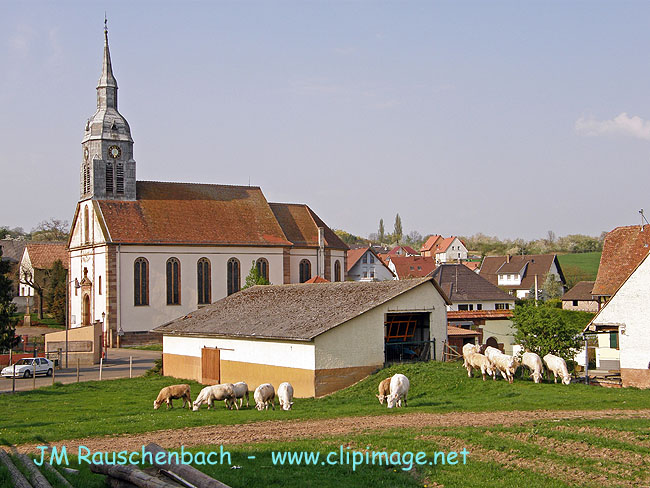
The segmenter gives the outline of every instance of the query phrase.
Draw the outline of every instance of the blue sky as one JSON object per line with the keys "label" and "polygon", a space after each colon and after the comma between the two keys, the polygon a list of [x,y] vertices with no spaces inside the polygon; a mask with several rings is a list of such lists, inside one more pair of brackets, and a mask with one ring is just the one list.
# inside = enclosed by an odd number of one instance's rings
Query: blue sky
{"label": "blue sky", "polygon": [[95,109],[95,89],[101,66],[104,10],[108,12],[112,60],[119,87],[119,110],[131,124],[138,179],[260,185],[269,201],[308,203],[330,226],[364,236],[375,231],[381,217],[390,231],[398,211],[406,231],[462,235],[480,232],[503,237],[543,238],[549,229],[560,235],[579,233],[598,235],[617,226],[638,223],[638,209],[650,206],[646,190],[650,167],[650,64],[648,60],[650,2],[482,1],[472,2],[3,2],[0,6],[0,179],[0,225],[31,227],[50,217],[71,219],[77,199],[83,127]]}

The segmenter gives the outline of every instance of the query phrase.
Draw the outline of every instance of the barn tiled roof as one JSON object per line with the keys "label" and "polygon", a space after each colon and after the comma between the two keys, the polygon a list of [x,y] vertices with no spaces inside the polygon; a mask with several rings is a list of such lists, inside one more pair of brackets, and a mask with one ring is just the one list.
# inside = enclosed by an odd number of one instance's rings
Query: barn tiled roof
{"label": "barn tiled roof", "polygon": [[326,247],[342,250],[347,250],[348,246],[305,204],[270,203],[269,205],[278,222],[287,238],[296,246],[303,247],[318,247],[318,227],[324,227],[324,238]]}
{"label": "barn tiled roof", "polygon": [[514,297],[503,291],[483,277],[478,275],[462,264],[441,264],[435,270],[432,275],[445,291],[452,302],[493,300],[504,301],[514,301]]}
{"label": "barn tiled roof", "polygon": [[511,318],[513,314],[513,310],[475,310],[473,311],[448,311],[447,316],[448,320],[479,319],[507,319]]}
{"label": "barn tiled roof", "polygon": [[60,260],[65,268],[68,269],[69,256],[65,242],[31,242],[26,245],[26,252],[28,253],[31,264],[34,269],[50,269],[56,260]]}
{"label": "barn tiled roof", "polygon": [[594,300],[592,295],[592,291],[595,281],[580,281],[573,287],[565,293],[562,297],[562,301],[571,301],[575,300],[588,301]]}
{"label": "barn tiled roof", "polygon": [[436,266],[434,258],[430,257],[414,256],[391,256],[390,260],[395,267],[396,273],[399,279],[422,277],[428,276],[431,272],[435,270]]}
{"label": "barn tiled roof", "polygon": [[498,274],[511,274],[523,272],[523,277],[520,285],[508,285],[503,287],[509,289],[529,289],[534,286],[535,274],[538,278],[538,286],[541,287],[545,280],[547,274],[554,263],[564,283],[564,277],[558,260],[556,254],[546,254],[544,255],[518,255],[510,256],[509,261],[506,256],[486,256],[482,263],[479,275],[483,277],[496,286],[498,283]]}
{"label": "barn tiled roof", "polygon": [[448,336],[479,336],[480,332],[475,331],[455,326],[447,325],[447,332]]}
{"label": "barn tiled roof", "polygon": [[616,228],[607,234],[604,241],[597,277],[593,287],[592,294],[596,296],[611,296],[632,272],[641,261],[650,251],[650,226],[646,225],[642,230],[639,225]]}
{"label": "barn tiled roof", "polygon": [[400,250],[406,254],[413,255],[418,255],[419,253],[409,246],[395,246],[395,247],[391,249],[388,253],[388,255],[392,257],[395,256],[400,256],[400,254],[397,254],[401,251]]}
{"label": "barn tiled roof", "polygon": [[[166,335],[217,336],[301,340],[307,341],[388,301],[420,285],[433,286],[439,291],[438,285],[430,278],[412,280],[373,282],[347,282],[256,286],[231,295],[181,318],[159,327],[155,331]],[[448,302],[443,293],[443,299]]]}

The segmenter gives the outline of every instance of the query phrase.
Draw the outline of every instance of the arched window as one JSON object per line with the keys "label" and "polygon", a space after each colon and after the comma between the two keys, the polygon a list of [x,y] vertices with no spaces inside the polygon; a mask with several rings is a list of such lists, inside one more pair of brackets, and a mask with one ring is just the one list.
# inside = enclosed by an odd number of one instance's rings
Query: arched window
{"label": "arched window", "polygon": [[84,236],[84,243],[88,243],[90,241],[89,222],[89,215],[88,206],[84,206],[84,216],[83,220]]}
{"label": "arched window", "polygon": [[135,260],[134,265],[134,306],[145,306],[149,304],[149,294],[148,283],[149,281],[148,277],[149,267],[148,262],[145,258],[141,257]]}
{"label": "arched window", "polygon": [[334,281],[337,282],[341,281],[341,265],[339,260],[337,260],[335,261],[334,270]]}
{"label": "arched window", "polygon": [[268,261],[264,258],[259,258],[256,263],[257,270],[260,276],[264,278],[268,281],[269,281],[269,265]]}
{"label": "arched window", "polygon": [[176,258],[169,258],[166,263],[167,305],[180,305],[180,261]]}
{"label": "arched window", "polygon": [[239,291],[241,286],[240,283],[240,264],[239,260],[235,258],[230,258],[227,263],[227,294],[230,295]]}
{"label": "arched window", "polygon": [[299,266],[300,283],[303,283],[307,281],[311,278],[311,264],[309,260],[305,259],[301,260]]}
{"label": "arched window", "polygon": [[197,263],[197,274],[198,304],[207,304],[211,303],[211,266],[210,261],[206,258],[200,258]]}

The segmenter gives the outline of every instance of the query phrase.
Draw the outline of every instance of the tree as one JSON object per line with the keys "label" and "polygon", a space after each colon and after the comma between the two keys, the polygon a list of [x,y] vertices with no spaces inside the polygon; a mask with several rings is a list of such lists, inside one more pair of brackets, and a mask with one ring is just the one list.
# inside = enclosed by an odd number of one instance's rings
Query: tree
{"label": "tree", "polygon": [[395,219],[394,227],[393,238],[399,245],[400,240],[401,241],[403,234],[401,218],[400,219],[399,213],[397,213]]}
{"label": "tree", "polygon": [[9,272],[9,261],[2,261],[2,249],[0,246],[0,351],[12,348],[17,345],[18,339],[15,335],[15,326],[12,322],[11,317],[15,311],[15,306],[12,301],[12,291],[13,287],[11,279],[7,276]]}
{"label": "tree", "polygon": [[546,278],[542,286],[542,297],[544,300],[560,298],[562,295],[562,286],[561,282],[557,281],[554,274],[548,273]]}
{"label": "tree", "polygon": [[43,318],[44,285],[42,276],[38,278],[35,275],[35,270],[31,269],[24,265],[20,265],[19,278],[20,283],[25,284],[33,288],[38,298],[38,317],[41,321]]}
{"label": "tree", "polygon": [[531,352],[535,352],[542,357],[550,352],[567,360],[572,360],[576,353],[582,348],[583,342],[581,336],[581,332],[594,315],[586,312],[576,312],[558,309],[549,305],[541,304],[537,307],[532,303],[523,303],[515,307],[512,320],[515,328],[515,342]]}
{"label": "tree", "polygon": [[60,260],[56,260],[53,264],[53,266],[49,273],[49,278],[45,295],[45,299],[49,312],[53,314],[58,323],[63,324],[65,321],[66,293],[67,272]]}
{"label": "tree", "polygon": [[378,237],[377,235],[380,244],[384,243],[385,235],[385,230],[383,218],[380,218],[379,224]]}
{"label": "tree", "polygon": [[252,266],[250,270],[248,275],[245,280],[245,284],[241,289],[246,289],[258,285],[270,285],[270,282],[260,274],[255,261],[252,261]]}
{"label": "tree", "polygon": [[32,240],[37,241],[67,241],[69,234],[69,222],[52,218],[49,220],[43,221],[32,231],[31,236]]}

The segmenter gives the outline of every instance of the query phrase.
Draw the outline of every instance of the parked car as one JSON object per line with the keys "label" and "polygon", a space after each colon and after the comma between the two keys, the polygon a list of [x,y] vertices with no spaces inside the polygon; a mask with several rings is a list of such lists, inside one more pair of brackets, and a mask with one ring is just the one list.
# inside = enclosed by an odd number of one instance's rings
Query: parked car
{"label": "parked car", "polygon": [[2,369],[1,375],[4,377],[12,377],[14,374],[14,365],[15,367],[15,377],[21,377],[28,378],[35,374],[43,374],[50,377],[53,373],[54,363],[46,358],[25,358],[21,359],[13,365],[8,366]]}

